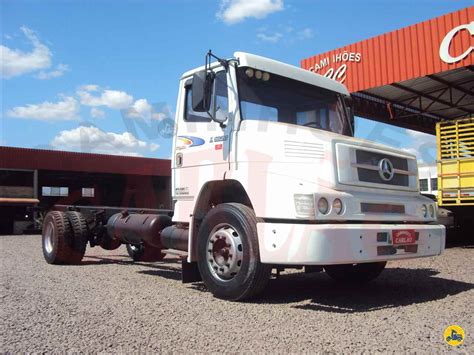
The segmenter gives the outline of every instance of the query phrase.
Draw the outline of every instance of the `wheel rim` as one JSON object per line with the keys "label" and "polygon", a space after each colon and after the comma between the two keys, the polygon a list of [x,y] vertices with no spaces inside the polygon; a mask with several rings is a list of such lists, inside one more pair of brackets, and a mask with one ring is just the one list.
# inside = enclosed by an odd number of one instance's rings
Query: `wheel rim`
{"label": "wheel rim", "polygon": [[207,244],[207,264],[213,276],[222,281],[228,281],[233,279],[240,272],[243,256],[243,247],[241,237],[235,228],[227,224],[218,224],[211,232]]}
{"label": "wheel rim", "polygon": [[133,244],[129,244],[130,249],[134,252],[138,252],[139,250],[139,246]]}
{"label": "wheel rim", "polygon": [[50,254],[52,253],[54,246],[54,237],[53,239],[54,231],[54,226],[52,222],[49,222],[46,226],[46,228],[44,234],[44,247],[47,253]]}

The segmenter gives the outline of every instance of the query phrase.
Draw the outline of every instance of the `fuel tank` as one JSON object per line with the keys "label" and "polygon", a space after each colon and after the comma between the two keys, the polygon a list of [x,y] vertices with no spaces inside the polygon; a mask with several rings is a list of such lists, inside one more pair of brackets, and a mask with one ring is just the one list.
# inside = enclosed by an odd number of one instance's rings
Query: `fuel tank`
{"label": "fuel tank", "polygon": [[125,210],[125,212],[114,214],[108,219],[107,226],[107,233],[111,238],[119,240],[124,243],[137,244],[145,243],[157,248],[167,248],[161,242],[161,231],[172,224],[170,217],[166,215],[148,214],[138,214],[140,213],[128,214]]}

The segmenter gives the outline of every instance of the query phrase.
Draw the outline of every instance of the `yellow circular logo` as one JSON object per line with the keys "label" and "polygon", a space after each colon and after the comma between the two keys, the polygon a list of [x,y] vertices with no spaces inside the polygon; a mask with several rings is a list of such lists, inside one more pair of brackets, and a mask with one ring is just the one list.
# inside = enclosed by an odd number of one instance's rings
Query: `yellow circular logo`
{"label": "yellow circular logo", "polygon": [[464,329],[457,325],[451,325],[446,328],[444,332],[444,339],[449,345],[453,346],[457,346],[461,345],[464,341],[465,337],[465,334]]}

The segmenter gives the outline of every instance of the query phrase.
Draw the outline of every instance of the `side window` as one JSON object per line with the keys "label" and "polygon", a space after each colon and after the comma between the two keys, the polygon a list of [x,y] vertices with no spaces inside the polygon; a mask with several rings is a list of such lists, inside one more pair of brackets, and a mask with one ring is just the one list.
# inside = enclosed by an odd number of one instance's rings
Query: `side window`
{"label": "side window", "polygon": [[420,179],[419,182],[420,187],[420,191],[428,191],[428,179]]}
{"label": "side window", "polygon": [[192,106],[192,87],[193,86],[189,85],[185,87],[185,113],[184,120],[188,122],[211,122],[211,118],[209,116],[207,112],[199,112],[193,111]]}
{"label": "side window", "polygon": [[[211,109],[217,117],[228,116],[228,102],[227,79],[225,71],[219,71],[214,79],[213,94],[211,105],[212,109]],[[212,122],[207,112],[197,112],[192,110],[192,86],[190,84],[185,87],[185,113],[184,120],[188,122]]]}
{"label": "side window", "polygon": [[219,71],[216,75],[214,82],[214,113],[216,117],[220,119],[227,118],[228,114],[228,97],[227,80],[226,71]]}

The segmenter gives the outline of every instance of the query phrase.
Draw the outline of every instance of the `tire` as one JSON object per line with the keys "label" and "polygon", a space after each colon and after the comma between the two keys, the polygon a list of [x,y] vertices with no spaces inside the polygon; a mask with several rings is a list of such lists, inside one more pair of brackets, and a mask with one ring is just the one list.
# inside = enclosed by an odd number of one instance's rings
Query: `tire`
{"label": "tire", "polygon": [[43,222],[42,237],[42,244],[43,254],[47,263],[52,264],[63,264],[68,263],[70,256],[70,246],[73,238],[71,226],[69,220],[64,212],[56,211],[49,211],[45,217]]}
{"label": "tire", "polygon": [[80,212],[72,211],[67,211],[66,215],[71,225],[73,238],[70,244],[70,253],[69,257],[68,264],[79,264],[84,256],[88,240],[89,235],[89,231],[87,223],[84,217]]}
{"label": "tire", "polygon": [[160,261],[164,258],[166,254],[161,253],[161,249],[150,246],[151,245],[143,244],[134,245],[132,244],[127,244],[126,246],[129,256],[136,262],[151,262]]}
{"label": "tire", "polygon": [[370,281],[374,279],[380,275],[386,266],[386,262],[375,262],[371,263],[351,264],[335,265],[331,265],[325,266],[325,271],[333,280],[356,284],[365,283]]}
{"label": "tire", "polygon": [[256,224],[257,220],[253,210],[243,204],[235,203],[224,203],[210,210],[204,219],[199,230],[197,244],[198,265],[201,276],[207,288],[218,298],[234,301],[242,301],[256,296],[263,291],[269,281],[272,267],[260,262],[259,249]]}

